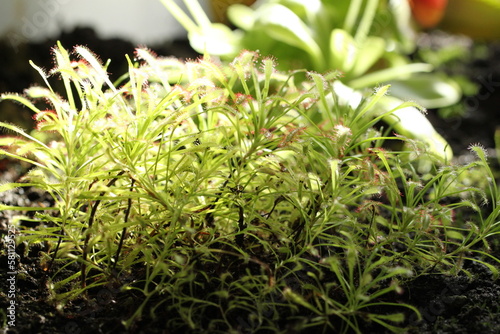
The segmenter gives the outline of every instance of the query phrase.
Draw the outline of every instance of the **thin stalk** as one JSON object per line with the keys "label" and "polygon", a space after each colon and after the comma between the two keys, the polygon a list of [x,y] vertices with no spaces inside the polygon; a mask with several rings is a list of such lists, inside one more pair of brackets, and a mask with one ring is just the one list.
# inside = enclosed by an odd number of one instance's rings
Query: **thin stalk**
{"label": "thin stalk", "polygon": [[[81,272],[81,282],[82,288],[86,288],[86,265],[87,257],[89,249],[88,248],[88,244],[90,240],[90,231],[88,231],[85,238],[82,257]],[[91,228],[95,219],[95,215],[98,207],[101,201],[100,199],[95,201],[92,207],[89,219],[87,230]],[[106,186],[108,188],[114,185],[114,184],[118,179],[117,177],[125,173],[126,172],[122,170],[121,172],[117,174],[115,178],[108,182]],[[99,197],[103,197],[106,191],[102,191],[99,195]]]}
{"label": "thin stalk", "polygon": [[198,25],[202,30],[207,28],[211,26],[211,23],[205,12],[201,6],[198,1],[188,0],[184,0],[184,2],[190,13],[191,14]]}
{"label": "thin stalk", "polygon": [[352,0],[349,6],[349,8],[344,22],[344,26],[343,29],[352,35],[352,30],[356,23],[356,20],[358,16],[361,9],[361,5],[363,0]]}
{"label": "thin stalk", "polygon": [[379,2],[379,0],[368,0],[363,12],[363,15],[359,24],[356,32],[354,38],[358,45],[362,44],[366,38],[368,34],[374,19]]}
{"label": "thin stalk", "polygon": [[47,267],[47,271],[50,272],[54,262],[55,262],[56,257],[62,241],[62,237],[64,233],[64,231],[62,228],[60,232],[61,236],[59,236],[57,244],[52,257],[51,258],[49,265]]}
{"label": "thin stalk", "polygon": [[[124,227],[122,231],[122,232],[117,250],[115,255],[114,262],[112,268],[115,269],[117,264],[120,253],[122,248],[126,233],[127,233],[127,229],[128,228]],[[127,222],[128,223],[129,216],[132,202],[132,198],[130,197],[129,196],[127,203],[127,208],[125,212],[124,222],[126,226]],[[133,178],[129,189],[131,193],[133,190],[134,185],[135,181]]]}
{"label": "thin stalk", "polygon": [[193,20],[187,15],[185,13],[173,0],[160,0],[162,3],[167,9],[182,26],[190,33],[191,33],[200,29],[199,28]]}

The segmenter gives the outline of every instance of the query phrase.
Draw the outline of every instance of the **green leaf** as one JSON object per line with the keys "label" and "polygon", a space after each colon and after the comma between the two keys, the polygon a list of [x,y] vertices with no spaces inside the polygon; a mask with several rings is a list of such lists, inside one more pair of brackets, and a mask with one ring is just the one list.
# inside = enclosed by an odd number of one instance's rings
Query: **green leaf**
{"label": "green leaf", "polygon": [[240,4],[234,4],[229,7],[227,11],[227,16],[230,21],[237,27],[247,31],[253,28],[256,18],[254,14],[254,10],[248,6]]}
{"label": "green leaf", "polygon": [[12,93],[8,94],[4,94],[0,95],[0,101],[5,100],[12,100],[22,104],[33,111],[33,112],[38,113],[40,112],[40,109],[35,106],[31,101],[24,97],[16,93]]}
{"label": "green leaf", "polygon": [[430,72],[434,68],[430,65],[425,63],[409,63],[411,64],[406,64],[383,69],[365,75],[351,80],[346,83],[352,88],[357,89],[364,88],[381,84],[385,84],[392,80],[403,77],[404,78],[408,78],[415,73],[424,72]]}
{"label": "green leaf", "polygon": [[191,45],[197,52],[211,55],[229,57],[233,57],[239,53],[241,48],[239,43],[241,38],[240,34],[237,31],[233,32],[230,28],[223,24],[215,23],[203,29],[197,29],[189,32],[188,37]]}
{"label": "green leaf", "polygon": [[320,13],[324,10],[324,6],[321,0],[310,0],[306,1],[302,0],[281,0],[281,3],[288,8],[289,8],[298,16],[303,20],[307,20],[308,24],[316,23],[314,21],[318,19],[317,17],[318,13]]}
{"label": "green leaf", "polygon": [[38,72],[44,81],[46,85],[50,90],[53,94],[53,92],[52,88],[47,79],[48,77],[44,70],[38,66],[34,64],[31,60],[29,60],[29,64]]}
{"label": "green leaf", "polygon": [[42,142],[26,133],[24,130],[12,124],[1,122],[0,121],[0,126],[18,134],[29,140],[30,140],[37,144],[41,147],[48,149],[48,146],[47,146]]}
{"label": "green leaf", "polygon": [[453,81],[434,74],[421,73],[423,74],[416,74],[405,80],[399,80],[391,81],[391,95],[398,97],[405,100],[413,100],[426,108],[439,108],[451,105],[459,102],[462,94],[459,86]]}
{"label": "green leaf", "polygon": [[324,68],[324,61],[321,50],[313,37],[310,29],[295,13],[285,6],[272,3],[261,6],[257,11],[258,17],[257,23],[273,38],[277,40],[299,48],[307,52],[310,56],[315,68],[320,69]]}
{"label": "green leaf", "polygon": [[464,235],[458,231],[448,230],[447,229],[445,233],[448,238],[450,238],[459,240],[463,240],[464,239]]}
{"label": "green leaf", "polygon": [[108,75],[105,69],[96,55],[93,54],[88,48],[80,46],[75,47],[75,52],[88,62],[97,73],[100,78],[105,82],[112,91],[116,93],[116,89],[113,84],[110,80]]}
{"label": "green leaf", "polygon": [[393,97],[386,96],[381,101],[380,106],[383,106],[382,111],[392,110],[383,117],[384,121],[391,125],[400,134],[407,137],[420,140],[427,145],[430,152],[444,161],[452,161],[453,153],[449,145],[446,141],[434,128],[430,122],[426,117],[419,109],[417,103],[405,102]]}
{"label": "green leaf", "polygon": [[385,40],[379,37],[368,36],[362,45],[358,48],[354,66],[348,76],[355,77],[360,76],[367,72],[382,56],[384,54],[386,45]]}
{"label": "green leaf", "polygon": [[28,207],[16,206],[12,206],[0,204],[0,211],[8,210],[15,211],[37,211],[54,210],[58,210],[58,209],[50,207],[49,208],[45,207]]}
{"label": "green leaf", "polygon": [[386,95],[388,91],[390,86],[386,84],[386,86],[381,87],[376,90],[375,93],[366,104],[362,106],[362,108],[353,119],[349,125],[351,126],[356,123],[357,123],[359,119],[365,116],[368,112],[373,111],[374,107],[375,106],[379,103],[380,99]]}
{"label": "green leaf", "polygon": [[335,29],[331,32],[330,39],[330,67],[337,70],[347,73],[351,71],[356,59],[358,51],[352,36],[344,30],[340,29]]}
{"label": "green leaf", "polygon": [[315,313],[318,313],[318,310],[311,304],[304,299],[301,295],[294,292],[289,288],[288,287],[284,289],[283,294],[286,299],[287,300],[295,304],[301,305],[302,306],[306,308]]}
{"label": "green leaf", "polygon": [[[404,317],[405,318],[403,313],[395,313],[393,314],[385,314],[387,315],[381,314],[370,314],[368,315],[370,319],[375,320],[382,320],[389,321],[397,323],[404,321]],[[381,305],[383,305],[382,302]]]}

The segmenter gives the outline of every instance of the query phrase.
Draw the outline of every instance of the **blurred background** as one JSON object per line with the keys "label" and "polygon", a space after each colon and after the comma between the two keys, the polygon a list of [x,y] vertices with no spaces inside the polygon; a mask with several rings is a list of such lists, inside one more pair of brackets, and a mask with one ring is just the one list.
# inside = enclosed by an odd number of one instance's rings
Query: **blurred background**
{"label": "blurred background", "polygon": [[[39,42],[49,38],[55,38],[63,32],[71,31],[77,27],[92,27],[101,38],[120,38],[128,40],[136,44],[156,44],[166,41],[180,38],[186,35],[184,30],[167,11],[163,5],[157,0],[87,0],[83,1],[69,0],[2,0],[0,4],[0,36],[10,41],[14,44],[25,42]],[[181,4],[181,0],[176,1]]]}
{"label": "blurred background", "polygon": [[[103,60],[113,59],[108,69],[113,80],[128,70],[124,54],[132,55],[136,46],[148,46],[160,55],[184,58],[194,58],[198,55],[191,49],[187,40],[187,34],[180,24],[173,18],[159,0],[87,0],[83,1],[69,0],[0,0],[0,92],[20,92],[34,84],[43,84],[38,74],[29,64],[29,60],[49,71],[52,65],[51,49],[59,39],[63,46],[70,50],[77,45],[87,46]],[[33,127],[32,113],[9,101],[5,101],[0,104],[0,120],[10,122],[27,129]],[[182,0],[175,1],[183,8]],[[207,7],[206,2],[202,1],[203,8]]]}

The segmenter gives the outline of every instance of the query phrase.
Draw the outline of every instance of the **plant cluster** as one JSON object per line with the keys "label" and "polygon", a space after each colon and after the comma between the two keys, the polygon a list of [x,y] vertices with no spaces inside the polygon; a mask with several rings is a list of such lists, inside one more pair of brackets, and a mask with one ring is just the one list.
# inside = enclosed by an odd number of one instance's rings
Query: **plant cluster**
{"label": "plant cluster", "polygon": [[[50,243],[52,249],[41,259],[48,274],[52,301],[62,310],[68,301],[88,295],[96,287],[113,284],[139,298],[139,305],[125,323],[130,328],[142,317],[150,317],[169,330],[217,333],[300,330],[348,332],[375,325],[397,332],[404,323],[404,313],[419,313],[413,306],[383,301],[386,295],[400,292],[401,282],[426,273],[458,273],[464,261],[477,255],[487,256],[487,238],[500,233],[498,191],[482,148],[474,146],[479,159],[464,166],[438,165],[441,161],[424,143],[401,136],[389,136],[390,130],[374,126],[382,119],[404,109],[419,107],[409,101],[388,109],[384,101],[389,86],[380,87],[365,98],[343,88],[336,73],[324,75],[309,71],[279,72],[275,60],[246,50],[225,66],[207,57],[188,62],[158,57],[146,49],[137,49],[134,61],[128,58],[130,71],[117,82],[111,82],[101,61],[87,49],[78,45],[72,55],[59,45],[53,49],[56,66],[48,74],[32,63],[48,86],[27,88],[25,95],[3,94],[1,98],[20,102],[34,111],[38,127],[31,134],[11,124],[0,124],[17,135],[0,138],[1,154],[34,165],[20,182],[1,185],[2,192],[30,185],[47,191],[55,200],[52,208],[34,208],[39,228],[23,230],[18,241]],[[421,175],[415,163],[416,155],[437,163]],[[63,97],[51,89],[52,76],[61,79],[66,91]],[[403,142],[413,150],[390,150],[387,142]],[[486,215],[479,206],[490,197],[492,212]],[[79,269],[66,276],[61,274],[77,264]],[[496,277],[499,270],[484,260]],[[1,209],[27,210],[1,205]],[[486,173],[489,179],[475,177]]]}
{"label": "plant cluster", "polygon": [[191,45],[198,53],[219,56],[223,59],[232,59],[242,50],[258,50],[264,56],[272,55],[278,58],[282,69],[291,69],[304,68],[322,73],[334,69],[342,72],[341,82],[354,89],[370,88],[379,84],[392,84],[392,95],[404,100],[413,99],[426,108],[437,108],[454,104],[460,99],[461,93],[457,84],[445,76],[432,72],[435,68],[427,63],[417,62],[409,57],[415,50],[415,39],[416,33],[412,20],[410,5],[408,0],[389,1],[385,0],[328,1],[314,0],[309,1],[297,0],[266,0],[258,1],[251,7],[241,4],[232,4],[227,11],[227,16],[236,29],[221,23],[211,23],[207,15],[196,0],[183,0],[192,19],[172,0],[161,0],[165,6],[187,31]]}

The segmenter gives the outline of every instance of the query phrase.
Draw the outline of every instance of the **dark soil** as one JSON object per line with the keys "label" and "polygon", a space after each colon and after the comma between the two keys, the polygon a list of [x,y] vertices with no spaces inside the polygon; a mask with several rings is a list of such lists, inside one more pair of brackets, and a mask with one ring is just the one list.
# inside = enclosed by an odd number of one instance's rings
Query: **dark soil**
{"label": "dark soil", "polygon": [[[47,250],[45,245],[27,246],[21,242],[16,248],[17,279],[16,288],[16,327],[5,327],[0,333],[127,333],[121,321],[127,320],[141,301],[141,297],[131,292],[121,292],[112,284],[90,292],[88,300],[77,300],[69,303],[62,312],[48,301],[47,274],[43,269],[40,254]],[[391,296],[393,302],[410,304],[419,309],[423,317],[422,321],[409,317],[406,322],[412,333],[500,333],[500,280],[494,280],[487,267],[476,262],[465,261],[464,267],[470,275],[462,273],[457,276],[430,274],[418,277],[404,285],[403,294]],[[463,115],[447,119],[440,118],[432,110],[429,116],[434,125],[453,146],[454,151],[466,159],[467,147],[472,143],[480,143],[492,153],[492,162],[495,162],[495,147],[494,134],[500,123],[500,66],[500,45],[487,45],[487,55],[479,59],[473,57],[461,65],[451,69],[452,74],[465,75],[480,86],[479,95],[465,98],[466,111]],[[56,42],[52,40],[44,43],[21,45],[15,49],[6,42],[0,42],[0,92],[20,92],[34,83],[40,83],[37,73],[28,65],[28,58],[44,68],[52,68],[50,49]],[[132,55],[135,46],[128,42],[120,40],[100,40],[91,29],[85,28],[66,33],[59,37],[64,47],[69,48],[75,45],[86,45],[103,59],[113,59],[109,69],[112,75],[126,72],[125,53]],[[25,188],[0,194],[0,203],[20,206],[43,205],[50,206],[50,198],[35,189]],[[0,118],[27,128],[32,126],[31,114],[8,102],[1,102],[0,107]],[[171,55],[183,58],[197,58],[186,41],[177,41],[151,48],[161,55]],[[149,319],[146,311],[144,318],[131,329],[129,333],[171,333],[162,328],[161,320],[172,315],[159,313],[160,320]],[[1,182],[14,181],[24,172],[25,166],[3,159],[0,163]],[[10,276],[6,270],[7,256],[3,251],[0,256],[1,269],[0,278],[2,288],[0,294],[0,309],[6,310],[9,302],[7,280]],[[0,237],[6,235],[8,223],[13,217],[14,212],[0,211]],[[491,240],[492,255],[500,258],[500,239]],[[366,324],[365,332],[380,332],[378,328]],[[67,267],[61,274],[69,273],[80,268]],[[20,223],[26,227],[33,226],[33,222],[25,220]],[[7,246],[2,238],[0,250]],[[2,325],[6,322],[0,319]]]}

